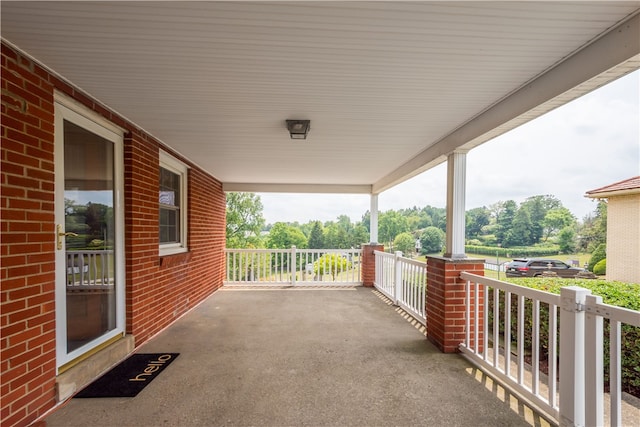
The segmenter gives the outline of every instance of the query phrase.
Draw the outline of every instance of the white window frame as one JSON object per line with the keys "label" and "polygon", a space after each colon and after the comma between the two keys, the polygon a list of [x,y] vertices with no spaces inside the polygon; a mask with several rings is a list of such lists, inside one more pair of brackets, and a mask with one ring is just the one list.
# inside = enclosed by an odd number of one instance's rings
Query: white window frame
{"label": "white window frame", "polygon": [[160,243],[159,248],[159,252],[160,256],[170,255],[180,253],[188,252],[187,232],[188,228],[187,218],[188,220],[188,207],[187,203],[188,199],[188,166],[164,151],[160,150],[159,161],[159,166],[180,176],[180,227],[179,232],[180,242],[176,243]]}

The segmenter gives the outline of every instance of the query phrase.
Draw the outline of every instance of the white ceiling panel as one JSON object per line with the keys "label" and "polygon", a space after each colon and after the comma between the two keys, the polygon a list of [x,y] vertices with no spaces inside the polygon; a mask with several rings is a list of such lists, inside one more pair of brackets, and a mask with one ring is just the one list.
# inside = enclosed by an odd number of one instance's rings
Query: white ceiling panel
{"label": "white ceiling panel", "polygon": [[[376,193],[438,163],[450,149],[473,146],[638,67],[640,48],[637,19],[640,1],[535,2],[257,2],[2,2],[2,37],[228,184],[242,184],[244,189],[277,187],[270,184],[306,185],[351,191],[355,188],[372,188]],[[310,118],[312,128],[306,140],[291,140],[285,126],[285,119]],[[604,50],[612,55],[595,55]]]}

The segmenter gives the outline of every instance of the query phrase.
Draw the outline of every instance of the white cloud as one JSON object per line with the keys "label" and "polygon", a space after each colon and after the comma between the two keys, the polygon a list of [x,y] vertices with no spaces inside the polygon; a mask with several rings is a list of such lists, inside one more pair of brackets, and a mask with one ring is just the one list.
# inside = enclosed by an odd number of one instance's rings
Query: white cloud
{"label": "white cloud", "polygon": [[[553,194],[580,219],[595,209],[595,202],[583,196],[587,191],[640,174],[640,71],[637,71],[509,132],[470,151],[467,160],[467,209],[511,199],[519,203],[529,196],[541,194]],[[317,195],[260,194],[264,207],[264,215],[268,223],[279,221],[298,221],[302,223],[317,219],[322,221],[333,220],[345,213],[355,222],[370,208],[369,195]],[[380,211],[425,206],[446,207],[446,164],[442,164],[381,194],[378,205]]]}

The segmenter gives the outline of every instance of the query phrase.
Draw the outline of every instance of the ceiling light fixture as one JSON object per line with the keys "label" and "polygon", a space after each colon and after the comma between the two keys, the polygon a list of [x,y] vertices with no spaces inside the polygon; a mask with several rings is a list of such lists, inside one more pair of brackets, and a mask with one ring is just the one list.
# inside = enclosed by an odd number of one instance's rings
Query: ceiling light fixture
{"label": "ceiling light fixture", "polygon": [[287,128],[289,130],[291,139],[306,139],[308,133],[310,129],[310,120],[286,120]]}

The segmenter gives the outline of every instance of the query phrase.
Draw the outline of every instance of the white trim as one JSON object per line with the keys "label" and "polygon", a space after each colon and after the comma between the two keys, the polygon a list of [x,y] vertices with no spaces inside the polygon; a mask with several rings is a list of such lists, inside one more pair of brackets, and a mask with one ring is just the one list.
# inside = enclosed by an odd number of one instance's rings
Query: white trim
{"label": "white trim", "polygon": [[[81,104],[77,101],[54,89],[54,102],[57,104],[62,106],[81,117],[100,126],[122,138],[127,131],[127,130],[116,125],[106,119],[102,116]],[[90,129],[95,133],[109,140],[109,137],[101,134],[99,129]]]}
{"label": "white trim", "polygon": [[188,175],[189,167],[185,164],[162,150],[159,151],[159,166],[179,175],[181,188],[180,195],[180,243],[159,244],[159,255],[164,256],[174,254],[188,252],[188,246]]}
{"label": "white trim", "polygon": [[223,185],[223,192],[247,192],[266,193],[270,192],[279,193],[311,193],[334,194],[372,194],[372,185],[353,185],[331,184],[293,184],[271,183],[251,183],[225,182]]}
{"label": "white trim", "polygon": [[56,335],[56,369],[106,341],[125,332],[125,295],[124,196],[124,174],[123,139],[125,130],[107,121],[101,116],[62,94],[54,91],[54,157],[55,189],[55,216],[56,224],[64,224],[64,120],[68,121],[114,143],[114,191],[115,249],[116,311],[116,324],[114,329],[71,352],[67,352],[66,285],[62,286],[66,281],[66,257],[65,250],[55,250],[56,267],[55,271]]}

